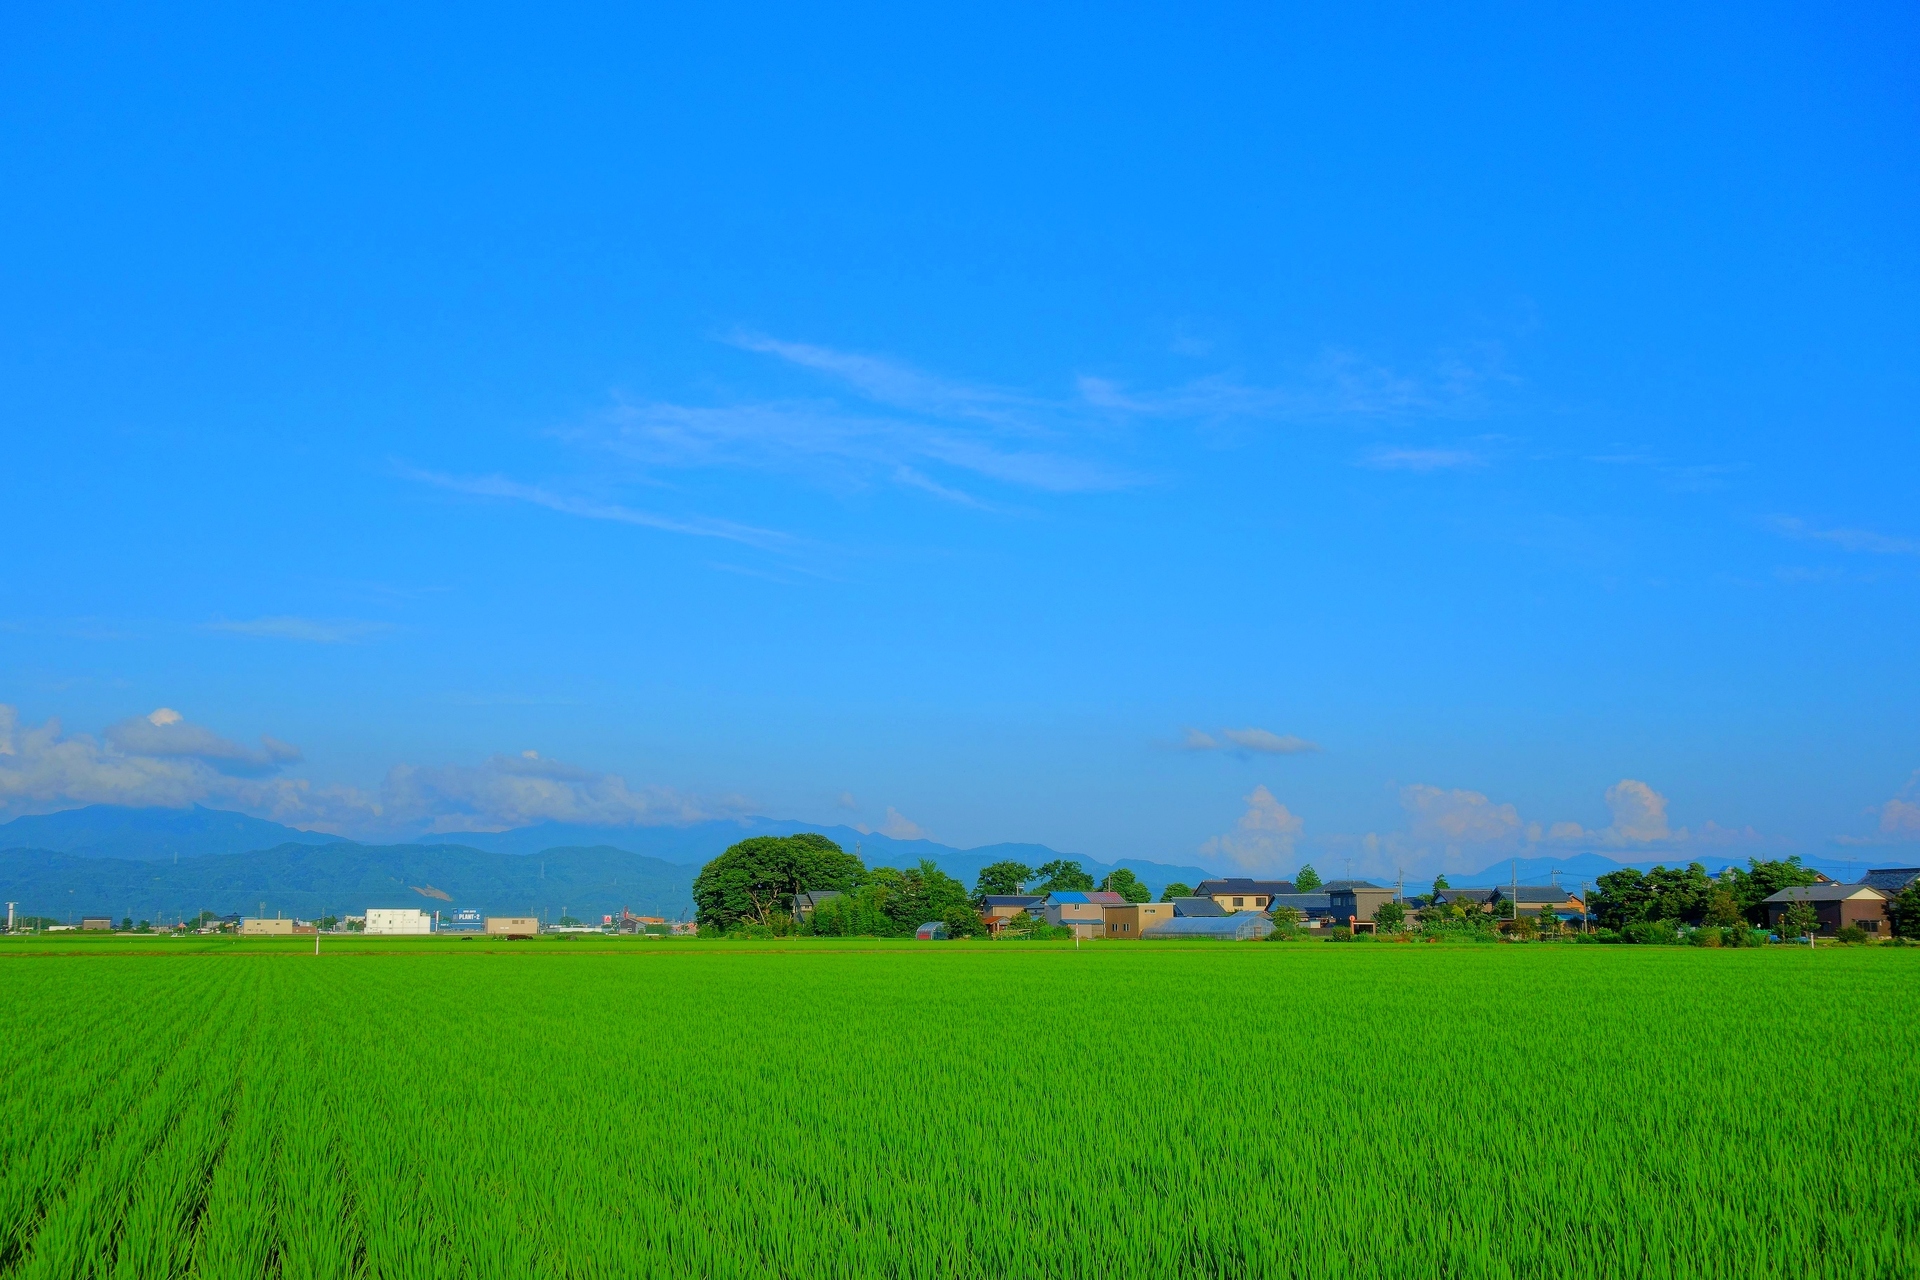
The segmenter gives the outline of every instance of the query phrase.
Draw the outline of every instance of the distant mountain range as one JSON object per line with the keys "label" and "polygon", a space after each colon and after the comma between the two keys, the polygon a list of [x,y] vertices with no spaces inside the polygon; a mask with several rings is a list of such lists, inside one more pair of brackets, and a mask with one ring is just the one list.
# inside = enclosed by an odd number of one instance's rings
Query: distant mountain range
{"label": "distant mountain range", "polygon": [[[706,822],[677,827],[595,827],[550,823],[502,832],[434,835],[395,845],[369,845],[219,810],[94,806],[0,823],[0,897],[18,902],[21,913],[59,918],[89,914],[152,919],[192,916],[202,910],[311,916],[327,912],[359,914],[369,906],[474,907],[498,913],[532,911],[557,919],[563,912],[587,919],[622,909],[677,918],[692,914],[691,885],[703,864],[743,837],[819,830],[872,866],[911,867],[926,858],[970,887],[987,864],[1012,858],[1033,866],[1070,855],[1036,844],[1003,844],[963,850],[924,840],[900,840],[843,827],[764,819]],[[1157,894],[1175,880],[1191,884],[1212,874],[1203,868],[1133,860],[1121,864],[1076,858],[1095,878],[1125,864]]]}
{"label": "distant mountain range", "polygon": [[554,921],[568,913],[589,920],[627,908],[638,914],[680,917],[691,913],[691,885],[699,869],[606,847],[548,849],[528,858],[453,845],[370,846],[338,841],[322,845],[287,842],[268,849],[161,861],[85,856],[44,849],[0,850],[0,886],[23,914],[68,918],[96,914],[158,921],[192,917],[202,910],[315,918],[325,914],[361,914],[369,907],[414,907],[429,911],[469,907],[491,914],[535,914]]}
{"label": "distant mountain range", "polygon": [[[925,840],[901,840],[848,828],[760,818],[653,827],[601,827],[547,823],[502,832],[431,835],[392,845],[364,844],[227,811],[95,806],[0,823],[0,898],[18,902],[21,913],[61,918],[88,913],[153,920],[213,911],[313,916],[327,912],[358,914],[369,906],[474,907],[498,913],[526,911],[591,918],[629,908],[637,913],[680,917],[691,913],[690,885],[703,864],[743,837],[819,830],[872,866],[911,867],[926,858],[971,887],[983,866],[1010,858],[1034,867],[1059,858],[1075,859],[1096,878],[1124,864],[1157,894],[1170,882],[1194,883],[1217,873],[1201,867],[1138,860],[1110,863],[1033,844],[1008,843],[963,850]],[[1591,852],[1560,858],[1523,858],[1448,878],[1457,887],[1547,883],[1552,878],[1572,889],[1628,864],[1642,869],[1699,860],[1712,872],[1745,858],[1675,856],[1629,864]],[[1808,864],[1840,879],[1854,879],[1866,864],[1808,859]],[[1408,892],[1423,892],[1431,881],[1406,884]]]}

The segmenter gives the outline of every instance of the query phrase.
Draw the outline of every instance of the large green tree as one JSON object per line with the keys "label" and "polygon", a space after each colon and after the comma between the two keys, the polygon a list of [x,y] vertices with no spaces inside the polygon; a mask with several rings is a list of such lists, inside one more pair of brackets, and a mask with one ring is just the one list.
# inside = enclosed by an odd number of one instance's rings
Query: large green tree
{"label": "large green tree", "polygon": [[861,861],[820,833],[804,833],[782,837],[753,837],[736,843],[704,867],[694,883],[693,896],[700,925],[727,931],[744,924],[773,925],[776,917],[790,914],[792,895],[806,892],[851,891],[867,877]]}
{"label": "large green tree", "polygon": [[1908,885],[1887,904],[1886,909],[1895,935],[1907,939],[1920,939],[1920,879]]}
{"label": "large green tree", "polygon": [[1035,876],[1035,871],[1023,863],[1012,860],[1003,860],[983,867],[977,877],[975,889],[976,899],[991,895],[1016,895],[1024,892],[1024,885]]}
{"label": "large green tree", "polygon": [[1682,869],[1657,866],[1649,873],[1627,868],[1598,877],[1591,905],[1593,917],[1602,927],[1618,930],[1635,923],[1661,921],[1698,923],[1706,914],[1715,885],[1697,861]]}
{"label": "large green tree", "polygon": [[1118,893],[1130,903],[1143,903],[1152,901],[1151,891],[1129,868],[1120,867],[1111,872],[1103,879],[1101,886],[1105,891]]}
{"label": "large green tree", "polygon": [[1043,864],[1036,873],[1044,879],[1035,892],[1044,893],[1075,891],[1091,891],[1096,886],[1092,876],[1083,869],[1079,861],[1060,859]]}
{"label": "large green tree", "polygon": [[1766,925],[1766,909],[1763,904],[1766,898],[1784,888],[1807,886],[1818,882],[1818,874],[1801,864],[1799,855],[1783,860],[1749,860],[1748,868],[1728,867],[1720,876],[1720,884],[1730,892],[1736,905],[1747,920],[1756,925]]}
{"label": "large green tree", "polygon": [[1294,879],[1295,891],[1299,893],[1312,893],[1318,891],[1324,882],[1317,872],[1309,865],[1301,866]]}
{"label": "large green tree", "polygon": [[1182,882],[1173,882],[1166,886],[1159,901],[1169,902],[1178,897],[1192,896],[1192,887]]}
{"label": "large green tree", "polygon": [[817,935],[910,936],[924,923],[944,921],[954,937],[984,932],[984,927],[963,883],[944,873],[930,860],[923,860],[915,867],[904,871],[886,867],[872,868],[864,882],[844,899],[830,900],[815,912],[810,928]]}

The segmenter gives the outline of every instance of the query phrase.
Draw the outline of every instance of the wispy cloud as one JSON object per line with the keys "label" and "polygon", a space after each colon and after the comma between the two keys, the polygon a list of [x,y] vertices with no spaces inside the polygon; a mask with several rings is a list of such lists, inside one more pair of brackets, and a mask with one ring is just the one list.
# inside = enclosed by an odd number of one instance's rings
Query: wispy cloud
{"label": "wispy cloud", "polygon": [[1791,538],[1829,543],[1850,552],[1881,555],[1920,555],[1920,540],[1883,534],[1875,531],[1851,528],[1817,528],[1798,518],[1777,515],[1769,522],[1776,532]]}
{"label": "wispy cloud", "polygon": [[789,549],[797,544],[791,534],[705,517],[678,518],[496,476],[463,477],[402,467],[403,473],[409,478],[441,488],[470,495],[524,502],[578,518],[615,522],[691,536],[725,540],[769,550]]}
{"label": "wispy cloud", "polygon": [[383,622],[352,620],[321,620],[285,615],[279,615],[246,620],[216,620],[201,625],[204,630],[258,638],[279,639],[324,644],[352,643],[391,629],[391,625]]}
{"label": "wispy cloud", "polygon": [[1185,731],[1180,748],[1191,751],[1224,751],[1239,754],[1283,755],[1316,753],[1322,750],[1318,744],[1290,734],[1282,735],[1260,728],[1222,729],[1210,734],[1189,726]]}
{"label": "wispy cloud", "polygon": [[1487,458],[1479,452],[1463,449],[1380,446],[1371,450],[1361,458],[1361,465],[1374,469],[1389,470],[1407,470],[1419,472],[1477,468],[1486,465]]}

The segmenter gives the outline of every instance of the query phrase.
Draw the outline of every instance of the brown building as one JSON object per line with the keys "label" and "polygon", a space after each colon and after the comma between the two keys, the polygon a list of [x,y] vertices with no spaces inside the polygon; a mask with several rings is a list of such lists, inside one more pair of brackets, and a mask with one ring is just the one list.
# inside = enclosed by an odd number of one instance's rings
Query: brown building
{"label": "brown building", "polygon": [[535,917],[487,917],[485,921],[485,931],[490,936],[501,936],[511,938],[531,938],[539,933],[539,920]]}
{"label": "brown building", "polygon": [[1869,934],[1886,934],[1890,929],[1885,909],[1888,897],[1881,890],[1865,884],[1830,883],[1785,888],[1764,900],[1769,927],[1779,932],[1785,912],[1795,904],[1803,902],[1813,906],[1819,918],[1818,935],[1831,936],[1844,927],[1856,925]]}
{"label": "brown building", "polygon": [[1395,899],[1396,889],[1355,881],[1336,881],[1328,889],[1330,919],[1337,924],[1344,924],[1351,920],[1372,921],[1379,906]]}
{"label": "brown building", "polygon": [[1174,916],[1174,904],[1167,902],[1117,905],[1104,906],[1106,935],[1109,939],[1138,940],[1146,928],[1171,920]]}
{"label": "brown building", "polygon": [[247,918],[242,920],[240,928],[241,936],[290,936],[295,932],[293,919],[284,919]]}
{"label": "brown building", "polygon": [[83,917],[79,928],[84,931],[113,931],[113,923],[110,918],[102,917]]}

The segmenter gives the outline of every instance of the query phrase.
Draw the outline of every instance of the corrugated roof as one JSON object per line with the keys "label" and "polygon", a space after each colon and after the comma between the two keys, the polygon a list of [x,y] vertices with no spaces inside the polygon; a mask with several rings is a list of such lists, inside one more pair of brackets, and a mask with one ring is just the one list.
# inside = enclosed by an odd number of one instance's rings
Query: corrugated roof
{"label": "corrugated roof", "polygon": [[1322,883],[1320,892],[1330,893],[1346,889],[1384,889],[1388,886],[1383,886],[1361,879],[1345,879]]}
{"label": "corrugated roof", "polygon": [[983,901],[988,907],[999,906],[1009,906],[1026,907],[1043,903],[1046,899],[1040,895],[985,895]]}
{"label": "corrugated roof", "polygon": [[1228,913],[1210,897],[1198,896],[1177,896],[1171,899],[1176,917],[1223,917]]}
{"label": "corrugated roof", "polygon": [[1088,891],[1085,896],[1088,901],[1105,905],[1124,905],[1128,902],[1124,895],[1116,892],[1106,891]]}

